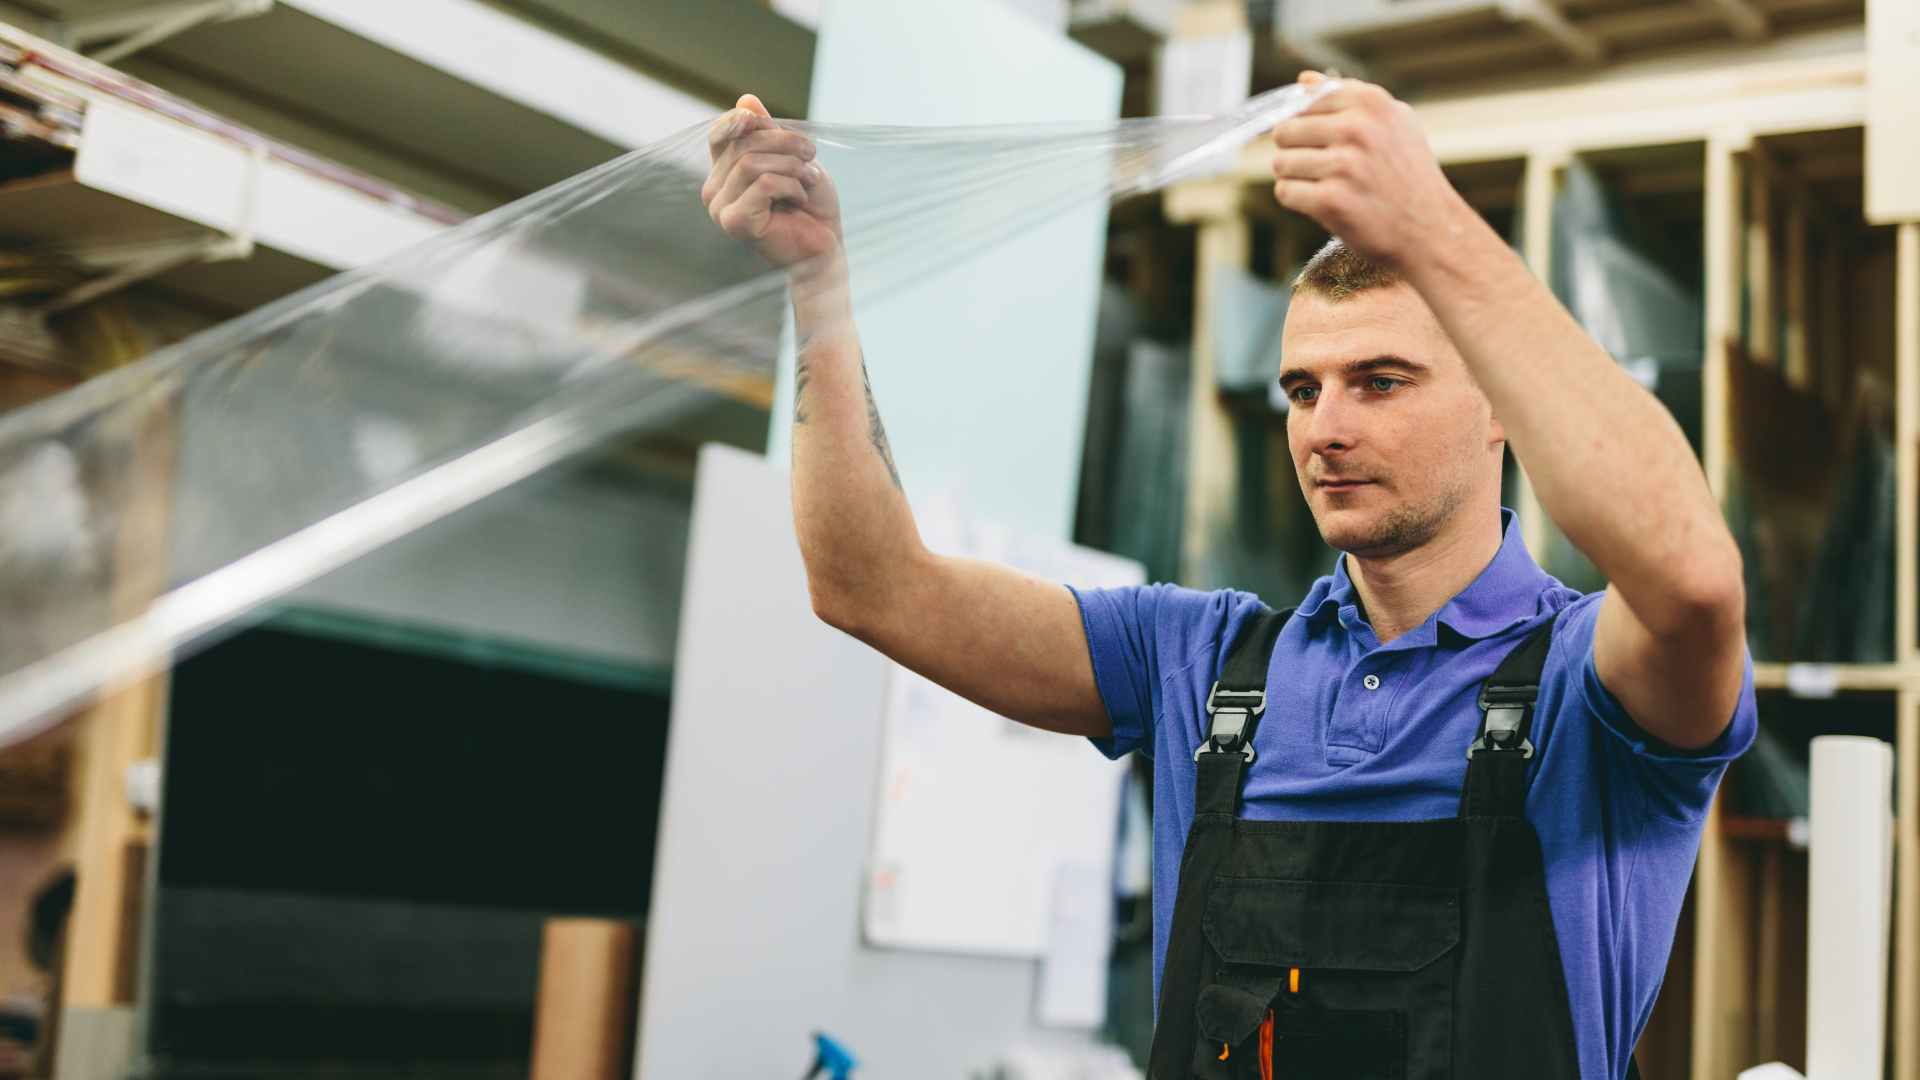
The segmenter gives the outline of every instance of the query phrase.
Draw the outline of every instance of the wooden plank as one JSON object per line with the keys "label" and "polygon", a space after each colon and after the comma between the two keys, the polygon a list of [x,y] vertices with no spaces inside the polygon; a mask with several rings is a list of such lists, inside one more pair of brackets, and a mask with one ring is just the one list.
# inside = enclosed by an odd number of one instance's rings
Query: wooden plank
{"label": "wooden plank", "polygon": [[1779,842],[1784,843],[1789,841],[1793,832],[1791,819],[1786,819],[1722,813],[1719,820],[1720,835],[1729,839]]}
{"label": "wooden plank", "polygon": [[140,974],[140,961],[146,892],[151,845],[146,837],[129,840],[122,849],[119,945],[114,977],[113,997],[116,1002],[132,1003],[137,1000]]}
{"label": "wooden plank", "polygon": [[1912,669],[1902,664],[1830,665],[1791,665],[1783,663],[1755,663],[1754,668],[1754,682],[1757,690],[1787,690],[1793,682],[1788,669],[1795,666],[1819,668],[1819,677],[1830,680],[1836,690],[1896,691],[1912,676]]}
{"label": "wooden plank", "polygon": [[1612,41],[1653,38],[1673,41],[1690,40],[1709,35],[1720,18],[1704,4],[1691,5],[1657,5],[1617,11],[1597,11],[1582,18],[1582,23],[1603,40]]}
{"label": "wooden plank", "polygon": [[1807,318],[1808,282],[1807,266],[1809,231],[1807,200],[1799,184],[1792,184],[1789,192],[1784,229],[1785,255],[1781,288],[1784,319],[1783,336],[1780,345],[1787,382],[1798,390],[1810,390],[1812,366],[1808,350]]}
{"label": "wooden plank", "polygon": [[[1912,1019],[1920,1015],[1920,680],[1903,687],[1898,702],[1894,959],[1894,1016],[1908,1019],[1893,1025],[1894,1080],[1920,1080],[1920,1027]],[[1916,453],[1920,451],[1915,429],[1920,427],[1920,224],[1910,223],[1901,226],[1897,251],[1899,428],[1900,432],[1899,632],[1904,656],[1913,650],[1916,581],[1915,554]]]}
{"label": "wooden plank", "polygon": [[1914,107],[1920,99],[1920,5],[1911,0],[1867,0],[1867,62],[1865,216],[1873,224],[1890,224],[1920,220],[1920,110]]}
{"label": "wooden plank", "polygon": [[1907,223],[1899,229],[1896,253],[1896,462],[1897,490],[1896,513],[1896,657],[1907,664],[1920,661],[1920,631],[1915,626],[1920,617],[1920,527],[1920,429],[1920,223]]}
{"label": "wooden plank", "polygon": [[[82,715],[82,766],[75,865],[76,885],[62,979],[61,1034],[55,1072],[66,1080],[123,1074],[134,1048],[133,999],[139,981],[138,900],[146,860],[129,858],[130,849],[151,843],[150,826],[127,801],[125,778],[129,764],[156,755],[168,683],[164,673],[146,672],[127,676],[104,690],[105,696]],[[124,480],[131,495],[114,534],[109,609],[117,621],[142,613],[168,585],[176,418],[166,406],[126,418],[137,427],[133,474]]]}
{"label": "wooden plank", "polygon": [[597,918],[551,918],[545,922],[530,1080],[625,1080],[632,1070],[634,1028],[637,1018],[635,951],[638,937],[632,923]]}
{"label": "wooden plank", "polygon": [[1191,363],[1187,499],[1181,561],[1183,583],[1204,590],[1221,586],[1210,570],[1212,541],[1232,528],[1237,484],[1237,452],[1232,420],[1220,403],[1215,387],[1212,322],[1215,281],[1222,267],[1244,268],[1248,265],[1252,233],[1236,196],[1229,214],[1202,219],[1198,227],[1193,343]]}
{"label": "wooden plank", "polygon": [[1745,254],[1744,265],[1748,311],[1746,322],[1746,342],[1749,358],[1756,363],[1770,367],[1777,358],[1777,322],[1775,316],[1774,265],[1772,235],[1774,170],[1770,158],[1761,146],[1755,145],[1748,150],[1748,201],[1745,228]]}
{"label": "wooden plank", "polygon": [[[1551,287],[1553,201],[1559,187],[1561,174],[1571,159],[1564,147],[1535,147],[1528,153],[1523,178],[1524,247],[1523,256],[1529,268],[1537,278]],[[1523,540],[1535,561],[1545,565],[1553,526],[1540,504],[1522,466],[1516,501]]]}
{"label": "wooden plank", "polygon": [[[1164,214],[1169,222],[1175,224],[1196,224],[1227,219],[1242,213],[1244,182],[1235,178],[1222,178],[1179,184],[1168,189],[1164,198]],[[1273,182],[1270,167],[1272,153],[1270,149],[1264,152],[1262,168],[1269,170],[1264,174],[1269,187]],[[1257,148],[1267,145],[1262,138],[1251,145]]]}
{"label": "wooden plank", "polygon": [[1853,55],[1615,81],[1593,81],[1569,87],[1455,99],[1421,105],[1416,108],[1437,155],[1446,163],[1515,157],[1542,143],[1557,142],[1577,151],[1698,141],[1730,128],[1768,134],[1858,126],[1867,115],[1865,58]]}
{"label": "wooden plank", "polygon": [[126,973],[138,949],[127,916],[128,893],[138,891],[142,882],[129,876],[128,848],[145,842],[145,828],[126,801],[124,778],[128,766],[152,755],[165,680],[154,677],[113,695],[83,714],[80,745],[83,761],[76,861],[76,887],[62,987],[65,1008],[93,1008],[131,1003],[132,981]]}
{"label": "wooden plank", "polygon": [[[1740,137],[1857,127],[1867,120],[1867,60],[1862,52],[1807,59],[1767,62],[1697,71],[1582,82],[1570,86],[1418,102],[1414,108],[1437,156],[1446,165],[1524,158],[1537,146],[1555,144],[1574,152],[1698,142],[1738,132]],[[1266,177],[1270,151],[1263,137],[1244,146],[1235,174],[1248,183]]]}
{"label": "wooden plank", "polygon": [[1703,378],[1703,465],[1711,489],[1724,506],[1731,459],[1731,405],[1726,366],[1728,341],[1736,333],[1740,293],[1739,220],[1739,163],[1736,157],[1751,141],[1742,131],[1720,133],[1707,142],[1705,193],[1705,350]]}
{"label": "wooden plank", "polygon": [[1784,909],[1782,863],[1785,848],[1782,843],[1767,841],[1752,846],[1758,863],[1756,929],[1753,963],[1754,968],[1753,1057],[1762,1062],[1778,1060],[1780,1042],[1779,1020],[1783,970],[1782,946]]}
{"label": "wooden plank", "polygon": [[1181,6],[1178,12],[1174,35],[1178,37],[1196,37],[1230,33],[1247,29],[1247,13],[1244,5],[1236,0],[1194,0]]}
{"label": "wooden plank", "polygon": [[1690,1077],[1694,1080],[1733,1080],[1751,1061],[1754,1032],[1753,1006],[1754,970],[1753,852],[1751,842],[1725,838],[1719,825],[1725,799],[1717,796],[1704,830],[1696,874],[1695,983]]}
{"label": "wooden plank", "polygon": [[[1721,830],[1722,800],[1717,796],[1704,828],[1695,879],[1694,990],[1690,1076],[1695,1080],[1732,1080],[1750,1037],[1751,939],[1743,841],[1726,839]],[[1707,477],[1714,493],[1724,504],[1730,467],[1730,399],[1727,383],[1727,343],[1738,315],[1740,221],[1740,167],[1736,157],[1750,142],[1743,132],[1728,131],[1708,140],[1705,188],[1706,357],[1704,373],[1703,457]]]}

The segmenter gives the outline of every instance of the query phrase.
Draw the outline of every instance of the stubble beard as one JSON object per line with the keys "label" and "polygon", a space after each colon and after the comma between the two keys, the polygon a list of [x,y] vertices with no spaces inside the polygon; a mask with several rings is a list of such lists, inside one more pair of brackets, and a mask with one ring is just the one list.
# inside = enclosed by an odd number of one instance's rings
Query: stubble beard
{"label": "stubble beard", "polygon": [[1360,558],[1382,558],[1396,556],[1422,547],[1433,540],[1467,498],[1470,485],[1463,481],[1459,481],[1424,503],[1408,503],[1393,507],[1356,529],[1331,531],[1324,521],[1316,520],[1324,542],[1336,549]]}

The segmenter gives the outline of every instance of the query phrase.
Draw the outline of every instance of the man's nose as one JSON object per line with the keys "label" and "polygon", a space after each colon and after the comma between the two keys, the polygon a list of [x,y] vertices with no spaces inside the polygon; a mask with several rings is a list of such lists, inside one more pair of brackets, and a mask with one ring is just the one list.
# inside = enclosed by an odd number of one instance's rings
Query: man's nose
{"label": "man's nose", "polygon": [[1357,444],[1359,436],[1356,411],[1340,392],[1323,392],[1322,396],[1316,400],[1312,409],[1303,411],[1308,426],[1304,433],[1310,452],[1322,456],[1335,455],[1351,449]]}

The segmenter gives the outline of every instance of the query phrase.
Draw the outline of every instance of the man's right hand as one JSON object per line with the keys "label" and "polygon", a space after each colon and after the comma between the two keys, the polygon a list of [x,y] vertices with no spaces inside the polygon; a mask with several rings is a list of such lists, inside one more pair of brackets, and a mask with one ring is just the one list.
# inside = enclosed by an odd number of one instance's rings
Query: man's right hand
{"label": "man's right hand", "polygon": [[799,272],[828,261],[840,251],[841,239],[838,194],[815,158],[814,143],[802,135],[779,128],[757,96],[744,95],[736,107],[716,119],[708,132],[713,164],[701,194],[711,217],[730,235],[748,245],[777,268]]}

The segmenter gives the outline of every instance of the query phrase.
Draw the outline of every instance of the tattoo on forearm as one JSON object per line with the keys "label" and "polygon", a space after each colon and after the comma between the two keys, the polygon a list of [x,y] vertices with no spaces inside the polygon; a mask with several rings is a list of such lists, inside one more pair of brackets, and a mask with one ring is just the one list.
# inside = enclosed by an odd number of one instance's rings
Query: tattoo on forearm
{"label": "tattoo on forearm", "polygon": [[869,424],[869,437],[886,468],[895,489],[904,491],[871,388],[862,354],[862,379]]}
{"label": "tattoo on forearm", "polygon": [[804,342],[797,351],[796,361],[792,421],[797,426],[806,424],[807,420],[806,404],[804,395],[811,376],[810,364],[805,349]]}

